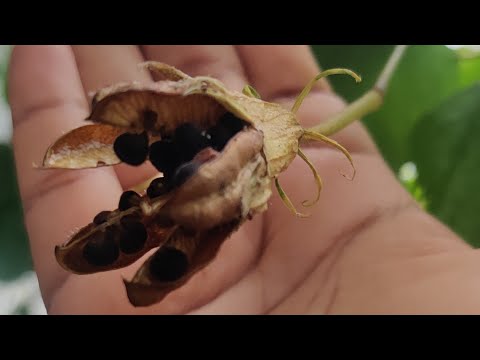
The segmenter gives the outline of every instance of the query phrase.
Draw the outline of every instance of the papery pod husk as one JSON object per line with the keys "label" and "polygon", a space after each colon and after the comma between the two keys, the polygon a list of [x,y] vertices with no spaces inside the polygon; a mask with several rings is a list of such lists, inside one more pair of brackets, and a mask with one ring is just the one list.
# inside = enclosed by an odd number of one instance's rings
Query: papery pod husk
{"label": "papery pod husk", "polygon": [[[125,267],[132,264],[151,249],[160,246],[167,241],[175,229],[175,225],[165,226],[159,225],[154,214],[146,215],[142,211],[140,207],[134,207],[123,212],[116,211],[111,214],[112,219],[101,225],[90,223],[79,231],[63,245],[55,247],[55,256],[60,265],[65,269],[73,273],[81,275],[113,270]],[[98,235],[97,233],[104,235],[107,227],[120,223],[121,218],[133,214],[137,214],[141,223],[145,225],[147,232],[147,239],[142,249],[133,254],[126,254],[121,251],[118,258],[112,264],[101,266],[95,266],[88,263],[84,258],[82,254],[84,247],[88,241]]]}
{"label": "papery pod husk", "polygon": [[[148,276],[148,259],[130,282],[125,282],[130,301],[136,306],[144,306],[159,301],[171,291],[179,287],[212,260],[223,242],[245,221],[267,208],[267,202],[271,195],[271,179],[287,168],[298,152],[298,143],[303,131],[292,112],[275,103],[271,103],[240,93],[228,90],[220,81],[209,77],[191,77],[165,64],[149,62],[145,65],[160,78],[165,80],[147,84],[135,83],[117,84],[98,91],[92,101],[92,111],[87,119],[97,124],[84,126],[65,135],[49,148],[44,160],[44,167],[84,168],[109,165],[119,163],[112,146],[116,136],[124,132],[142,132],[146,130],[151,140],[170,136],[179,125],[190,121],[205,129],[215,124],[228,111],[251,125],[231,139],[222,152],[212,160],[203,164],[198,171],[182,185],[165,196],[153,199],[143,195],[140,205],[127,211],[139,213],[148,232],[148,239],[142,250],[132,255],[121,254],[115,263],[108,266],[92,267],[82,259],[81,251],[91,236],[104,229],[103,225],[89,224],[78,232],[65,244],[56,248],[57,261],[66,269],[78,274],[84,274],[115,269],[130,265],[150,250],[174,240],[174,234],[186,231],[193,235],[183,241],[196,243],[191,265],[185,276],[173,283],[159,284]],[[101,138],[100,151],[92,151],[98,143]],[[117,221],[123,215],[116,211]],[[108,135],[102,136],[102,127]]]}
{"label": "papery pod husk", "polygon": [[58,139],[47,151],[43,160],[43,168],[50,168],[74,169],[89,168],[94,168],[104,166],[114,165],[121,162],[113,150],[113,143],[118,136],[126,131],[119,127],[101,124],[94,124],[80,127],[69,132]]}

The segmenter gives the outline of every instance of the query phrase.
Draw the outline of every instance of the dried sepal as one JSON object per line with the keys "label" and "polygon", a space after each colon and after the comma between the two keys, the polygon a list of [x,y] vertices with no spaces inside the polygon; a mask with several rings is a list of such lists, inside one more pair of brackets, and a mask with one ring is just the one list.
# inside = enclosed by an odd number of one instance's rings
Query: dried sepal
{"label": "dried sepal", "polygon": [[295,216],[303,218],[308,217],[309,215],[299,212],[298,212],[290,199],[281,186],[278,178],[275,178],[275,185],[281,199],[283,201],[286,206]]}
{"label": "dried sepal", "polygon": [[356,169],[354,165],[353,160],[349,152],[344,147],[334,140],[327,137],[323,134],[308,130],[305,130],[302,140],[311,140],[323,142],[327,144],[336,148],[342,152],[348,160],[353,170],[353,174],[349,177],[344,174],[341,175],[351,180],[353,180],[356,174]]}
{"label": "dried sepal", "polygon": [[113,149],[113,144],[116,138],[126,130],[106,124],[93,124],[74,129],[61,137],[51,145],[44,156],[43,163],[43,168],[54,168],[75,169],[90,168],[118,164],[120,162]]}
{"label": "dried sepal", "polygon": [[190,78],[190,76],[177,69],[174,67],[167,64],[153,61],[148,61],[139,64],[139,66],[148,70],[155,76],[157,77],[157,80],[167,80],[176,81],[188,78]]}
{"label": "dried sepal", "polygon": [[255,97],[253,98],[261,99],[261,97],[259,93],[250,85],[247,85],[243,88],[242,93],[250,97]]}
{"label": "dried sepal", "polygon": [[300,148],[298,151],[298,155],[300,156],[302,160],[304,160],[311,170],[314,176],[315,181],[317,186],[317,194],[314,200],[306,200],[302,202],[302,206],[308,207],[312,206],[318,202],[320,198],[320,194],[323,186],[321,178],[313,164],[303,152]]}

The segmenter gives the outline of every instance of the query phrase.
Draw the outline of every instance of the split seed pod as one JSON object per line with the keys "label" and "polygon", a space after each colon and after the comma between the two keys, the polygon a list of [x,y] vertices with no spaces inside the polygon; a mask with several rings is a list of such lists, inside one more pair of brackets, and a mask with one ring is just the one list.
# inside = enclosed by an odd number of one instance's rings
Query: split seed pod
{"label": "split seed pod", "polygon": [[[273,179],[284,202],[298,216],[304,216],[295,209],[278,182],[278,175],[285,170],[298,154],[305,160],[314,173],[319,190],[322,183],[314,167],[298,147],[300,139],[320,140],[337,147],[352,161],[347,151],[337,143],[320,134],[303,129],[294,114],[316,80],[330,73],[325,72],[311,81],[300,95],[291,112],[278,104],[262,101],[255,90],[248,86],[240,93],[228,90],[220,81],[206,76],[191,77],[168,65],[155,62],[142,64],[161,79],[156,82],[144,84],[134,82],[117,84],[100,90],[93,96],[91,113],[87,119],[95,124],[81,127],[62,136],[47,150],[43,163],[43,168],[61,168],[78,169],[114,165],[122,162],[115,151],[115,140],[125,133],[131,133],[132,144],[136,144],[136,133],[141,141],[133,165],[138,165],[148,146],[159,141],[175,143],[177,129],[191,122],[202,136],[211,132],[227,117],[242,125],[228,135],[224,147],[202,145],[194,157],[181,166],[193,169],[181,181],[163,184],[158,178],[152,185],[158,187],[149,192],[156,197],[150,197],[146,194],[125,194],[119,209],[102,213],[65,243],[54,248],[58,263],[67,270],[77,274],[87,274],[116,269],[132,264],[152,248],[159,248],[140,268],[131,281],[124,281],[130,302],[135,306],[146,306],[160,301],[172,291],[186,283],[191,277],[214,259],[221,245],[243,222],[266,210]],[[305,201],[303,206],[312,206],[318,199],[320,190],[314,201]],[[358,78],[348,70],[339,70],[332,73],[347,73]],[[128,148],[121,151],[128,153]]]}

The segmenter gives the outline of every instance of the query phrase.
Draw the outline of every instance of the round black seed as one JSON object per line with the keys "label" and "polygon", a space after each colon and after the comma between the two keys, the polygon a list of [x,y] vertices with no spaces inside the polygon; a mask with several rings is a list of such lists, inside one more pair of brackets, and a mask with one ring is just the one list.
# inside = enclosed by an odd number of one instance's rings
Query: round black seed
{"label": "round black seed", "polygon": [[218,123],[209,129],[208,132],[212,146],[215,150],[219,151],[223,150],[223,149],[229,140],[246,126],[246,123],[242,120],[236,117],[231,113],[227,113],[219,119]]}
{"label": "round black seed", "polygon": [[165,194],[171,190],[171,186],[168,183],[165,177],[161,178],[157,178],[152,181],[146,191],[148,197],[150,198],[154,198]]}
{"label": "round black seed", "polygon": [[149,155],[149,159],[154,167],[165,174],[171,174],[174,170],[181,162],[181,158],[174,143],[169,139],[163,139],[165,140],[158,141],[154,143],[150,146]]}
{"label": "round black seed", "polygon": [[146,160],[148,153],[148,136],[146,132],[140,134],[130,133],[125,133],[121,135],[115,140],[114,145],[114,150],[119,159],[124,162],[130,165],[137,166],[141,164]]}
{"label": "round black seed", "polygon": [[208,130],[208,134],[210,135],[210,139],[212,146],[215,150],[219,151],[223,150],[223,149],[232,136],[232,134],[230,130],[221,124],[216,124],[216,125],[212,127]]}
{"label": "round black seed", "polygon": [[127,254],[135,253],[142,249],[147,239],[147,232],[145,226],[141,222],[137,221],[135,222],[122,223],[123,229],[120,234],[119,244],[121,251]]}
{"label": "round black seed", "polygon": [[107,221],[108,217],[111,213],[111,211],[101,211],[94,217],[93,222],[94,224],[99,225]]}
{"label": "round black seed", "polygon": [[120,198],[118,208],[120,211],[124,211],[129,209],[130,208],[139,204],[141,199],[140,195],[134,191],[129,190],[131,191],[127,191],[123,192]]}
{"label": "round black seed", "polygon": [[226,113],[225,116],[224,114],[218,122],[222,124],[232,132],[232,134],[235,134],[239,132],[244,129],[245,126],[247,125],[246,122],[232,114],[233,113]]}
{"label": "round black seed", "polygon": [[200,165],[198,162],[194,161],[190,161],[179,166],[176,170],[173,176],[172,180],[172,184],[175,186],[179,186],[183,184],[189,178],[199,169]]}
{"label": "round black seed", "polygon": [[198,152],[207,147],[210,146],[209,140],[202,134],[202,130],[193,124],[189,123],[185,123],[176,128],[174,136],[174,142],[177,148],[181,155],[183,161],[191,161]]}
{"label": "round black seed", "polygon": [[164,246],[154,255],[150,263],[149,269],[152,277],[159,281],[169,282],[177,280],[185,274],[188,268],[188,259],[185,253],[173,247]]}
{"label": "round black seed", "polygon": [[112,264],[118,258],[119,254],[119,250],[114,240],[113,236],[106,236],[106,233],[97,232],[86,244],[83,249],[83,256],[88,263],[94,266],[106,266]]}

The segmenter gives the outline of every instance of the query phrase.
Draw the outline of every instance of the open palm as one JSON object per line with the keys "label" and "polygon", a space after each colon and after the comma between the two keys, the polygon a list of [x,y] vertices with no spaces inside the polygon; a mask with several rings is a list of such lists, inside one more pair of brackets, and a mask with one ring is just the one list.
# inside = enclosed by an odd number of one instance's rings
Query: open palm
{"label": "open palm", "polygon": [[[122,277],[130,279],[143,260],[121,270],[82,276],[67,273],[56,262],[53,250],[100,211],[115,209],[121,192],[152,176],[156,171],[149,163],[136,168],[125,165],[87,170],[38,170],[33,166],[40,163],[47,147],[62,134],[81,125],[88,114],[88,93],[104,86],[121,81],[153,81],[149,74],[137,68],[137,64],[146,60],[163,61],[191,75],[212,75],[234,90],[240,90],[247,83],[253,85],[265,100],[291,105],[303,86],[320,71],[307,47],[277,46],[16,46],[12,55],[9,80],[9,96],[14,123],[14,143],[17,168],[28,233],[43,296],[49,313],[118,313],[122,314],[231,313],[480,313],[479,255],[448,229],[420,209],[402,188],[384,162],[367,133],[359,122],[333,136],[353,154],[357,175],[352,182],[339,175],[349,170],[348,163],[336,150],[316,144],[304,149],[319,171],[324,181],[320,202],[309,210],[311,217],[304,219],[294,217],[275,194],[269,203],[269,210],[246,224],[224,243],[215,261],[159,304],[143,308],[133,308],[127,300]],[[304,102],[298,114],[302,125],[311,126],[326,120],[345,106],[325,81],[320,83]],[[297,203],[315,196],[315,183],[307,166],[298,159],[279,177],[286,192]]]}

